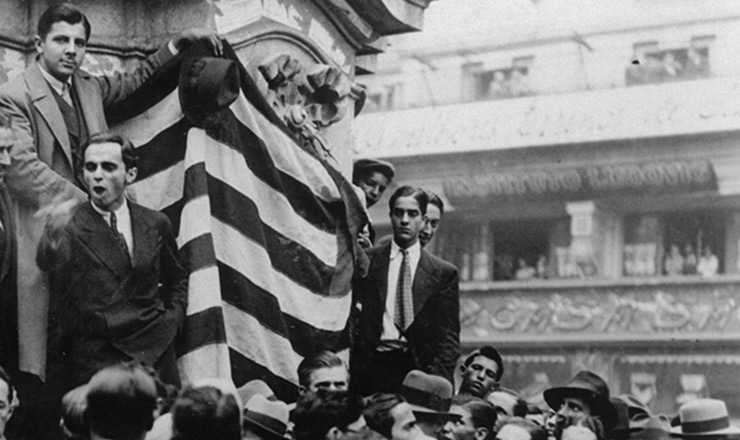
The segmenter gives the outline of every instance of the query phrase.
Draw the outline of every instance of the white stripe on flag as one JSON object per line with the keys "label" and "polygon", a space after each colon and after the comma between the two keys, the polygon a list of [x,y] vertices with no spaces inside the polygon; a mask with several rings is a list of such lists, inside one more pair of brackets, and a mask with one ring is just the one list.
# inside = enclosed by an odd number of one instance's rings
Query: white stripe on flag
{"label": "white stripe on flag", "polygon": [[216,377],[231,381],[231,371],[230,358],[227,345],[223,343],[212,343],[198,348],[181,356],[178,360],[178,367],[181,379],[183,383],[191,383],[195,380],[206,378],[212,378]]}
{"label": "white stripe on flag", "polygon": [[269,151],[276,168],[309,186],[316,195],[326,201],[333,201],[340,198],[339,192],[331,177],[317,159],[296,145],[294,141],[269,121],[249,103],[241,91],[239,98],[229,107],[241,123],[248,127],[269,146]]}
{"label": "white stripe on flag", "polygon": [[301,356],[295,353],[289,341],[285,338],[272,332],[261,325],[255,318],[232,306],[224,304],[224,317],[227,339],[231,348],[247,358],[264,367],[273,374],[294,383],[298,382],[296,367],[302,360]]}
{"label": "white stripe on flag", "polygon": [[125,136],[137,147],[147,144],[160,133],[178,122],[183,116],[179,102],[178,90],[176,87],[173,92],[153,106],[135,117],[118,124],[115,128],[117,132]]}
{"label": "white stripe on flag", "polygon": [[349,294],[339,297],[329,297],[316,294],[280,273],[273,268],[267,251],[257,243],[246,237],[238,231],[214,218],[213,223],[213,239],[217,259],[240,273],[257,286],[277,297],[282,311],[318,329],[332,331],[340,331],[344,329],[348,317],[351,299]]}
{"label": "white stripe on flag", "polygon": [[210,200],[207,195],[202,195],[187,202],[184,207],[181,214],[180,229],[177,239],[180,248],[190,241],[203,235],[211,232],[210,211]]}
{"label": "white stripe on flag", "polygon": [[285,237],[307,249],[327,265],[333,267],[336,263],[338,251],[336,235],[320,230],[295,212],[285,195],[276,191],[253,174],[250,169],[245,166],[243,156],[231,148],[205,135],[202,130],[198,130],[198,134],[204,136],[203,145],[193,145],[197,142],[194,130],[190,134],[193,139],[188,148],[205,148],[207,171],[210,175],[220,180],[247,197],[256,205],[262,222],[266,224]]}
{"label": "white stripe on flag", "polygon": [[209,266],[192,272],[189,277],[187,315],[189,316],[214,307],[222,307],[223,302],[220,295],[221,289],[219,274],[217,266]]}
{"label": "white stripe on flag", "polygon": [[180,161],[174,165],[141,181],[136,181],[127,188],[127,193],[133,201],[139,204],[155,210],[160,210],[169,206],[180,200],[183,196],[184,178],[184,162]]}

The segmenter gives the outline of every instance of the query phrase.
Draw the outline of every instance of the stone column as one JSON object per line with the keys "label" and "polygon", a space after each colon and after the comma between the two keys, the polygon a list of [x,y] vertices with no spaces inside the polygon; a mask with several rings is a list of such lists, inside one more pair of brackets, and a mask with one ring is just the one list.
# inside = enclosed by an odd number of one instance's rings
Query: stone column
{"label": "stone column", "polygon": [[621,258],[622,236],[621,218],[593,201],[580,201],[567,203],[566,210],[571,217],[571,241],[570,250],[571,256],[578,262],[580,276],[587,278],[596,277],[605,277],[614,278],[619,276],[621,272]]}

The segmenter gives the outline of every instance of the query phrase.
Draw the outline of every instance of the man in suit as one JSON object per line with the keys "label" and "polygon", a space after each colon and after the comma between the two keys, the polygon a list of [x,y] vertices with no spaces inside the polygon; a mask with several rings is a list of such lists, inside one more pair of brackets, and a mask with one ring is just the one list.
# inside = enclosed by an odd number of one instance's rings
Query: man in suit
{"label": "man in suit", "polygon": [[398,392],[407,373],[413,369],[444,377],[452,383],[453,371],[459,355],[459,328],[458,272],[454,266],[432,255],[420,247],[418,236],[424,224],[428,198],[423,190],[403,185],[390,198],[390,216],[393,229],[393,241],[385,245],[369,249],[370,268],[367,277],[355,281],[354,289],[358,314],[350,365],[352,389],[363,395],[375,392]]}
{"label": "man in suit", "polygon": [[48,282],[35,264],[35,251],[43,230],[43,216],[36,215],[39,209],[55,201],[73,199],[85,201],[87,196],[80,178],[76,174],[79,149],[89,135],[107,131],[106,112],[127,97],[159,67],[197,40],[208,41],[218,56],[221,51],[221,39],[206,29],[192,29],[184,31],[155,53],[140,62],[131,72],[102,76],[93,76],[81,69],[91,31],[90,23],[82,11],[73,5],[63,3],[51,6],[40,16],[35,43],[36,56],[24,72],[0,87],[0,109],[13,119],[17,138],[12,165],[6,175],[7,185],[18,202],[18,296],[23,299],[18,305],[19,333],[23,335],[19,346],[20,369],[43,379],[45,374],[48,297]]}
{"label": "man in suit", "polygon": [[77,385],[84,383],[100,368],[122,361],[134,360],[155,366],[164,382],[179,385],[173,339],[184,324],[187,304],[187,273],[178,260],[177,247],[168,218],[163,214],[143,207],[127,200],[123,191],[136,179],[136,152],[130,141],[118,135],[97,134],[82,146],[84,179],[91,201],[80,204],[67,202],[51,213],[38,250],[38,265],[44,270],[49,271],[53,295],[61,300],[65,318],[62,332],[67,363]]}

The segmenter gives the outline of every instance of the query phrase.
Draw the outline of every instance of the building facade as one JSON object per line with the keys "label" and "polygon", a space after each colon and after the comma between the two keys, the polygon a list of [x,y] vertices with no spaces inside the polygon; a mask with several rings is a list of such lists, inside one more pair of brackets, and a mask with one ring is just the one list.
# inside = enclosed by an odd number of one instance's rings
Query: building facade
{"label": "building facade", "polygon": [[[702,395],[726,400],[733,414],[740,417],[740,381],[735,373],[740,356],[740,66],[733,43],[740,35],[740,6],[727,2],[625,2],[608,6],[585,0],[504,2],[471,43],[399,41],[375,77],[366,79],[371,112],[356,120],[355,151],[357,157],[378,157],[391,161],[398,171],[394,186],[405,184],[423,187],[441,195],[447,206],[431,251],[460,267],[462,344],[469,349],[488,343],[501,348],[507,360],[506,385],[523,390],[530,401],[541,402],[541,390],[567,381],[573,373],[586,367],[608,378],[614,394],[633,393],[657,412],[673,414],[681,402]],[[389,230],[386,202],[370,211],[380,236]]]}

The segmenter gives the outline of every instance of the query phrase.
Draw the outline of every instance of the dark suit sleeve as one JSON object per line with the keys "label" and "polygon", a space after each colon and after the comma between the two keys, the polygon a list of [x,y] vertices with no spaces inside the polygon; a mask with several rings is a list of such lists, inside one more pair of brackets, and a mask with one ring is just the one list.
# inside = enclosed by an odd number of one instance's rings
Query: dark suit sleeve
{"label": "dark suit sleeve", "polygon": [[145,82],[153,73],[158,68],[174,56],[166,44],[156,52],[140,62],[134,70],[125,72],[117,72],[111,75],[96,77],[101,89],[103,101],[103,105],[106,109],[124,99]]}
{"label": "dark suit sleeve", "polygon": [[179,329],[183,328],[188,302],[188,273],[181,263],[178,254],[177,244],[172,231],[171,223],[167,217],[164,215],[160,227],[160,231],[162,239],[162,246],[160,252],[160,283],[159,294],[167,309],[171,311],[175,318]]}
{"label": "dark suit sleeve", "polygon": [[459,341],[460,328],[459,311],[459,279],[457,270],[452,266],[445,274],[436,306],[436,314],[437,318],[435,324],[439,326],[438,331],[439,338],[433,342],[433,356],[429,366],[425,369],[428,373],[442,376],[452,381],[455,367],[460,354]]}

